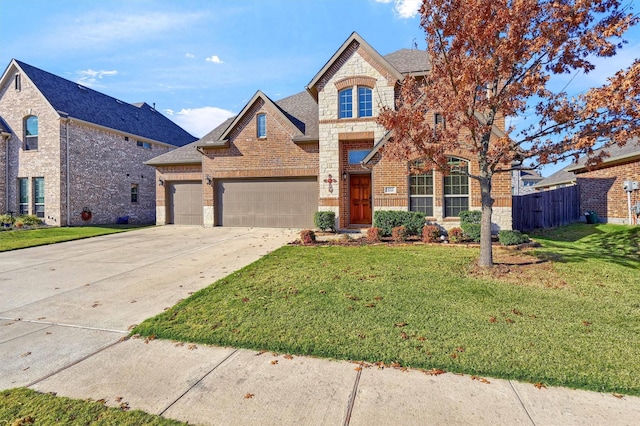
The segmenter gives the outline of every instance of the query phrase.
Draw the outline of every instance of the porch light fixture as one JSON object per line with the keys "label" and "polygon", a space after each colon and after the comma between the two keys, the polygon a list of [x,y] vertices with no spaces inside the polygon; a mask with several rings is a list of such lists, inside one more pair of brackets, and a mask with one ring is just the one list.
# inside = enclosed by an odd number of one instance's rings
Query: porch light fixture
{"label": "porch light fixture", "polygon": [[212,185],[212,181],[213,182],[211,177],[208,174],[206,177],[206,181],[207,185]]}
{"label": "porch light fixture", "polygon": [[159,185],[160,186],[164,186],[164,180],[161,178],[160,177],[158,181]]}
{"label": "porch light fixture", "polygon": [[342,176],[343,181],[346,181],[347,179],[347,172],[345,171],[343,171]]}

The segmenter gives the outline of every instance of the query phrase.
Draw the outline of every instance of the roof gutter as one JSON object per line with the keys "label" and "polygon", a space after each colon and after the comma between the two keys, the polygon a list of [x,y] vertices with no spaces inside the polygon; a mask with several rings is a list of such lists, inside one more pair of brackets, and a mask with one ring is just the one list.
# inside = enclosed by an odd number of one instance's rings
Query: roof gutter
{"label": "roof gutter", "polygon": [[[623,162],[627,160],[631,160],[636,158],[640,159],[640,152],[635,152],[633,153],[627,154],[609,158],[603,161],[600,165],[607,166],[613,166]],[[583,164],[581,165],[576,165],[566,168],[566,171],[574,172],[583,171],[589,168]]]}

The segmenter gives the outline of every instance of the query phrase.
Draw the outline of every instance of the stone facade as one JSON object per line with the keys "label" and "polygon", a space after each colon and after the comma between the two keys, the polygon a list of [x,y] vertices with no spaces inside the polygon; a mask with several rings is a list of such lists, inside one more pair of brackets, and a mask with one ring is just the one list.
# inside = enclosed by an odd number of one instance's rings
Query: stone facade
{"label": "stone facade", "polygon": [[[66,117],[55,110],[34,84],[15,67],[11,67],[0,90],[0,115],[10,128],[10,136],[2,148],[6,150],[0,157],[1,190],[0,210],[15,213],[19,213],[19,179],[27,179],[29,200],[28,213],[35,214],[34,182],[36,178],[44,178],[44,222],[49,225],[56,226],[116,223],[119,217],[128,216],[129,223],[155,223],[155,169],[142,163],[176,147],[143,138]],[[29,116],[38,116],[38,149],[25,150],[25,118]],[[91,211],[91,220],[82,220],[83,211]],[[19,76],[19,86],[16,82],[14,74]]]}

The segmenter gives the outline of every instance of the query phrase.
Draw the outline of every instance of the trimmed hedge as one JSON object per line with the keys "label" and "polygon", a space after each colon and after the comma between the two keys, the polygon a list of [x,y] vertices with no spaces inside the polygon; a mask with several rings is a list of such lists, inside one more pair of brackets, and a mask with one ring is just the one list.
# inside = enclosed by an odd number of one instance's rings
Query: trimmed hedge
{"label": "trimmed hedge", "polygon": [[530,242],[528,235],[524,234],[517,230],[503,230],[499,232],[499,242],[503,245],[507,246],[512,245],[517,245],[526,243]]}
{"label": "trimmed hedge", "polygon": [[331,211],[317,211],[314,215],[314,223],[317,228],[323,231],[329,229],[335,232],[335,212]]}
{"label": "trimmed hedge", "polygon": [[374,227],[380,228],[382,236],[391,236],[393,228],[400,226],[405,226],[408,235],[420,235],[425,224],[425,216],[423,212],[401,211],[376,211],[374,217]]}
{"label": "trimmed hedge", "polygon": [[462,229],[464,233],[467,238],[474,242],[480,242],[481,231],[481,227],[482,211],[461,211],[459,214]]}

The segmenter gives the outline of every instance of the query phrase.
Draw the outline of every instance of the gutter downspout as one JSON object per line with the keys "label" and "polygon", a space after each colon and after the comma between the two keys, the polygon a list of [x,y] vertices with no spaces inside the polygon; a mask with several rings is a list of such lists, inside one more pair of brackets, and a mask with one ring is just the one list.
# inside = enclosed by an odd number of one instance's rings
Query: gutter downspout
{"label": "gutter downspout", "polygon": [[0,132],[0,136],[5,142],[5,204],[4,208],[5,214],[9,209],[9,167],[10,163],[9,154],[9,140],[12,134],[4,132]]}
{"label": "gutter downspout", "polygon": [[67,118],[65,122],[65,140],[66,172],[66,183],[65,181],[66,189],[65,193],[66,201],[66,225],[70,227],[70,168],[69,141],[69,123],[71,120]]}

